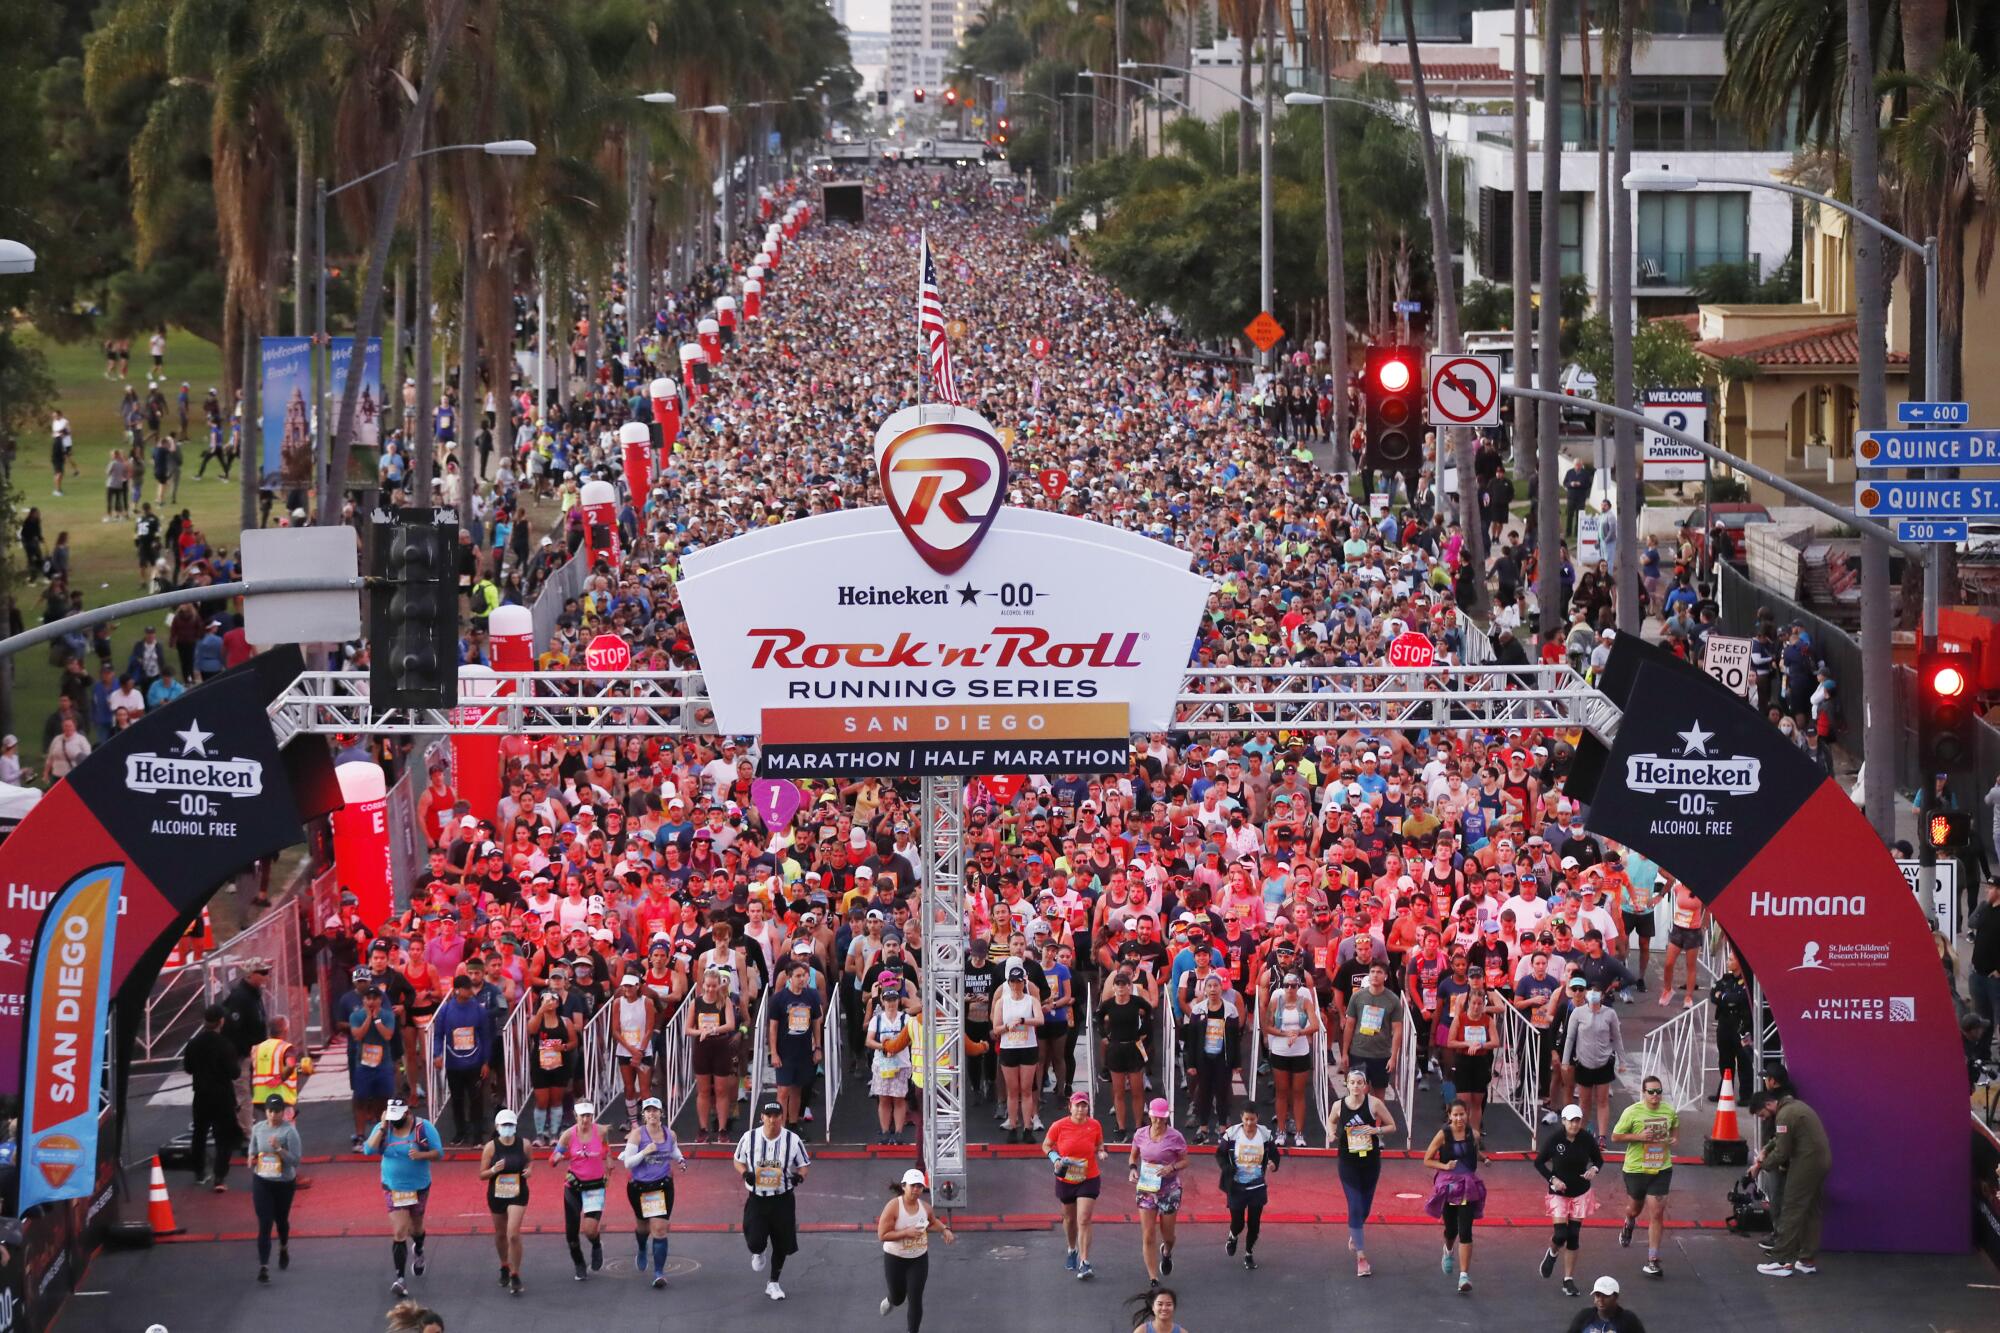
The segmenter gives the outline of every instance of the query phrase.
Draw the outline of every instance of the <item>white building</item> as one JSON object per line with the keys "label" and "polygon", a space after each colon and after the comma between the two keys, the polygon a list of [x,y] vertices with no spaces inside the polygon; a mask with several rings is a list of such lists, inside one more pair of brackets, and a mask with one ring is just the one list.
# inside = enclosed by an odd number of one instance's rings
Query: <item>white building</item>
{"label": "white building", "polygon": [[914,90],[922,88],[932,95],[940,90],[956,61],[955,54],[967,27],[981,9],[978,0],[891,0],[887,88],[892,104],[900,105],[906,113],[922,114],[914,102]]}

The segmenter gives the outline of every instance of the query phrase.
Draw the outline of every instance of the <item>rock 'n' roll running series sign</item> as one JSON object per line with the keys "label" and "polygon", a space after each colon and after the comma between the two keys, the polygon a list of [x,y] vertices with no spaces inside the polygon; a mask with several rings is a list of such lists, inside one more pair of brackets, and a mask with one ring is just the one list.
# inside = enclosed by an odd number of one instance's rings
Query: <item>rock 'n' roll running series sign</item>
{"label": "rock 'n' roll running series sign", "polygon": [[1083,519],[1009,504],[1009,468],[1000,433],[969,408],[932,404],[895,412],[878,431],[874,451],[885,504],[813,516],[754,531],[685,556],[679,588],[720,731],[763,736],[762,775],[777,778],[864,771],[891,775],[1121,771],[1128,763],[1130,733],[1168,727],[1210,582],[1190,571],[1190,554],[1136,533]]}

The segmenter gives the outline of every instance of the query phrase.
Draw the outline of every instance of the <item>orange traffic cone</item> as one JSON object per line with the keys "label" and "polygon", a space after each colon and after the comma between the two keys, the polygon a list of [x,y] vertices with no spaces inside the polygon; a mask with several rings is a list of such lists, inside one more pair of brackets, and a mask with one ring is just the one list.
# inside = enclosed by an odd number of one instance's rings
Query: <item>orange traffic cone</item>
{"label": "orange traffic cone", "polygon": [[1740,1134],[1733,1071],[1724,1069],[1712,1131],[1704,1143],[1703,1160],[1708,1165],[1740,1165],[1748,1162],[1748,1146]]}
{"label": "orange traffic cone", "polygon": [[148,1206],[149,1223],[156,1237],[172,1236],[182,1232],[176,1222],[160,1160],[157,1155],[152,1158]]}

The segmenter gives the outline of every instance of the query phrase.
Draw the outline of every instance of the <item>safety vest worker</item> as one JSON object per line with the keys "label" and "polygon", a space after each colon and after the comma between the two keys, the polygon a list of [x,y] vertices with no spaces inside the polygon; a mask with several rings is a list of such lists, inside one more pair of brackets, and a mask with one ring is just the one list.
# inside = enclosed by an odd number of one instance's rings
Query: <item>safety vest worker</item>
{"label": "safety vest worker", "polygon": [[274,1093],[282,1098],[288,1108],[297,1104],[301,1072],[309,1072],[309,1066],[304,1069],[296,1047],[280,1034],[274,1034],[252,1049],[252,1083],[253,1103],[259,1107]]}

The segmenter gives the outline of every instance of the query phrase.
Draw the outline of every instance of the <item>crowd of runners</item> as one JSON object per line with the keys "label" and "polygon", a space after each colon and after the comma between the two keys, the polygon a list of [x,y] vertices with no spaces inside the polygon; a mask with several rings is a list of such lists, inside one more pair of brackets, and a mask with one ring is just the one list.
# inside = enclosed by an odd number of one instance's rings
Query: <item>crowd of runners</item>
{"label": "crowd of runners", "polygon": [[[1619,1011],[1693,1004],[1708,933],[1703,905],[1642,857],[1589,835],[1563,789],[1575,738],[1544,730],[1402,732],[1356,724],[1344,731],[1138,736],[1125,773],[972,783],[968,819],[967,1089],[1013,1142],[1041,1145],[1064,1216],[1067,1274],[1094,1276],[1091,1223],[1111,1152],[1141,1216],[1143,1269],[1154,1288],[1174,1273],[1184,1172],[1210,1158],[1230,1213],[1226,1257],[1254,1270],[1262,1211],[1292,1149],[1336,1151],[1356,1276],[1371,1275],[1365,1232],[1388,1136],[1409,1130],[1390,1092],[1401,1075],[1448,1096],[1445,1122],[1425,1148],[1445,1280],[1469,1292],[1490,1086],[1503,1019],[1532,1029],[1552,1236],[1543,1268],[1573,1297],[1580,1221],[1612,1207],[1657,1279],[1672,1158],[1691,1141],[1652,1084],[1629,1106],[1617,1074],[1634,1052]],[[578,1282],[601,1268],[606,1228],[627,1227],[640,1269],[663,1287],[675,1183],[695,1144],[729,1144],[746,1190],[745,1233],[773,1300],[797,1234],[790,1198],[811,1167],[805,1144],[837,988],[844,1052],[875,1102],[879,1144],[915,1142],[921,938],[912,906],[924,873],[912,790],[875,777],[811,783],[788,825],[767,827],[751,797],[752,739],[508,738],[498,807],[471,809],[446,767],[433,768],[417,809],[432,857],[406,909],[374,922],[344,904],[315,943],[353,985],[333,1006],[347,1026],[355,1146],[380,1157],[398,1293],[424,1271],[425,1194],[448,1146],[478,1147],[502,1284],[522,1292],[521,1224],[531,1188],[561,1189],[569,1263]],[[1021,205],[973,175],[871,177],[865,228],[815,223],[788,248],[756,319],[741,326],[650,495],[621,494],[622,565],[594,571],[539,657],[544,668],[576,668],[595,634],[624,635],[638,669],[698,666],[674,592],[681,555],[750,528],[878,499],[870,478],[873,429],[919,393],[912,276],[919,225],[932,235],[966,401],[1008,432],[1015,477],[1057,466],[1071,478],[1059,502],[1027,483],[1008,498],[1142,531],[1188,551],[1214,588],[1189,660],[1208,667],[1378,664],[1395,623],[1431,636],[1445,660],[1469,651],[1454,594],[1493,570],[1462,567],[1460,529],[1426,480],[1387,512],[1371,511],[1304,429],[1268,433],[1254,370],[1195,354],[1060,247],[1037,238]],[[476,576],[500,601],[527,600],[583,537],[577,490],[591,477],[624,485],[611,431],[629,415],[648,420],[645,388],[725,287],[715,273],[662,298],[652,338],[624,347],[621,309],[604,308],[607,360],[571,381],[546,421],[529,403],[494,403],[524,421],[515,451],[475,462],[487,523],[471,534]],[[888,1296],[919,1327],[930,1243],[953,1238],[911,1170],[879,1216]],[[528,1000],[531,1102],[491,1116],[505,1016]],[[692,1044],[693,1144],[677,1139],[660,1102],[665,1044],[680,1023]],[[593,1106],[582,1085],[584,1028],[609,1005],[620,1101]],[[1315,1067],[1346,1072],[1327,1143],[1311,1083]],[[1274,1094],[1269,1116],[1236,1090],[1261,1061]],[[464,660],[489,661],[483,601],[474,601]],[[747,1106],[749,1059],[762,1049],[770,1101]],[[429,1061],[442,1061],[448,1103],[423,1105]],[[1302,351],[1283,373],[1311,386],[1325,370]]]}

